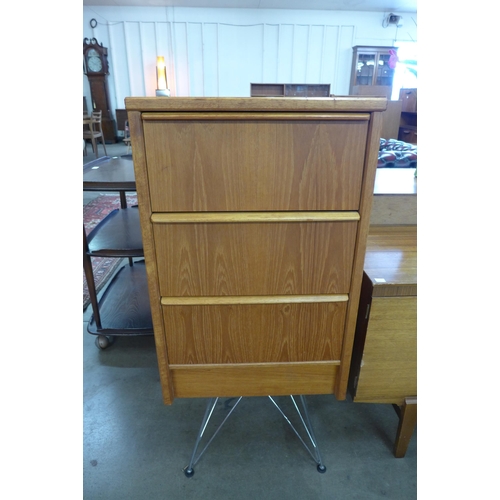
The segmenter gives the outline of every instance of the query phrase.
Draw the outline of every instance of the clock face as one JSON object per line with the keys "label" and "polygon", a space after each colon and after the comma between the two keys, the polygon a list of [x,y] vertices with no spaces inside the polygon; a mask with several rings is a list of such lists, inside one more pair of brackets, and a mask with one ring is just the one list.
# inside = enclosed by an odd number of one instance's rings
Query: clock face
{"label": "clock face", "polygon": [[99,55],[95,49],[90,49],[87,54],[87,62],[88,70],[92,72],[98,72],[102,70],[102,63],[101,59]]}

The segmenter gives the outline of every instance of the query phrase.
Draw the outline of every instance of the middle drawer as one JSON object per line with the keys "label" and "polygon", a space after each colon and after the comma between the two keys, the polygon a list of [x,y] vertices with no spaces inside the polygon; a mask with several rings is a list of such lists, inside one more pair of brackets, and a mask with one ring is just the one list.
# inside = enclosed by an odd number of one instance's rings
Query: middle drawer
{"label": "middle drawer", "polygon": [[154,223],[153,228],[156,247],[160,292],[163,297],[196,296],[275,295],[341,294],[349,292],[358,221],[354,221],[252,222]]}

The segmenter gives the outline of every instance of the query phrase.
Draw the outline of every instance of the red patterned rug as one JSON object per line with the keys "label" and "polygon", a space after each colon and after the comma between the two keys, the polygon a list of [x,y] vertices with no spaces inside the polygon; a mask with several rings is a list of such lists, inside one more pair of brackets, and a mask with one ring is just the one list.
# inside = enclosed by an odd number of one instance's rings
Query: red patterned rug
{"label": "red patterned rug", "polygon": [[[93,228],[108,214],[113,210],[120,207],[120,201],[118,193],[110,193],[99,196],[83,207],[83,221],[87,236]],[[92,263],[95,283],[97,292],[99,292],[106,284],[122,261],[122,259],[98,257],[92,259]],[[90,299],[87,282],[83,272],[83,309],[85,310],[90,303]],[[137,204],[137,198],[135,194],[127,194],[127,206]]]}

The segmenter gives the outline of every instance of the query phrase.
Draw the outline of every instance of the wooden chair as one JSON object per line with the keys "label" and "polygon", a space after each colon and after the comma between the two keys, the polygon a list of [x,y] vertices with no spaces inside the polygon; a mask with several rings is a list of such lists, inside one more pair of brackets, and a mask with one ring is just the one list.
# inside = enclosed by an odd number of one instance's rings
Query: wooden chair
{"label": "wooden chair", "polygon": [[[86,129],[83,130],[83,140],[90,139],[92,143],[93,150],[97,159],[98,156],[97,143],[96,139],[100,139],[106,156],[107,154],[104,137],[102,129],[102,111],[92,111],[90,122],[85,126],[88,126],[88,130]],[[86,153],[86,147],[85,149],[85,155]]]}
{"label": "wooden chair", "polygon": [[125,123],[124,137],[123,141],[127,146],[127,153],[128,155],[131,151],[131,146],[130,131],[128,119]]}

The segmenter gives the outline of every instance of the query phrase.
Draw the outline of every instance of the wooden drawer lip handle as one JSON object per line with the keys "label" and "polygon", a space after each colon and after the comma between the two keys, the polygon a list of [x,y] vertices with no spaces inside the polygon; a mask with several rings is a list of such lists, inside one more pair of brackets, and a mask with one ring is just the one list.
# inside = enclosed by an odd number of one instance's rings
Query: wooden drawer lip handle
{"label": "wooden drawer lip handle", "polygon": [[198,370],[215,370],[219,369],[240,370],[244,370],[248,368],[264,368],[262,369],[273,367],[277,368],[282,366],[291,367],[306,367],[308,366],[315,367],[319,365],[328,366],[337,366],[341,364],[341,360],[328,360],[324,361],[298,361],[300,362],[288,361],[285,363],[267,362],[245,363],[231,363],[223,364],[219,363],[207,364],[171,364],[169,365],[172,370]]}
{"label": "wooden drawer lip handle", "polygon": [[255,296],[223,296],[171,297],[161,297],[161,304],[166,306],[205,305],[234,305],[257,304],[281,304],[304,303],[317,303],[340,302],[347,302],[349,298],[347,294],[335,294],[331,295],[309,295]]}
{"label": "wooden drawer lip handle", "polygon": [[256,222],[260,223],[269,222],[338,222],[359,221],[360,217],[359,213],[355,211],[341,211],[337,212],[185,212],[153,213],[151,216],[151,222],[161,224],[184,223],[243,223]]}
{"label": "wooden drawer lip handle", "polygon": [[142,117],[144,121],[197,120],[241,120],[272,121],[276,120],[319,121],[367,121],[371,118],[369,113],[330,113],[326,112],[310,113],[291,113],[268,112],[263,111],[259,113],[245,112],[213,112],[195,113],[191,112],[151,113],[143,113]]}

